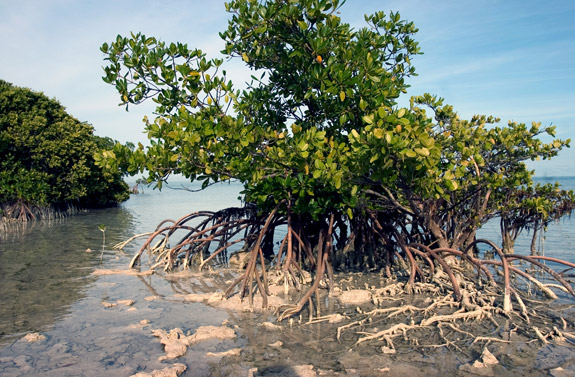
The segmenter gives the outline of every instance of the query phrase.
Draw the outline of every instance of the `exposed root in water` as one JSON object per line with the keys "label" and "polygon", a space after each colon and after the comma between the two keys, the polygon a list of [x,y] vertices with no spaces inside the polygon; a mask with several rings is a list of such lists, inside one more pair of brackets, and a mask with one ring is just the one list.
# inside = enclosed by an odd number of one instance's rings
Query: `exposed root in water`
{"label": "exposed root in water", "polygon": [[52,206],[42,206],[30,204],[22,200],[17,201],[0,203],[0,231],[0,236],[24,230],[29,224],[41,220],[49,220],[62,219],[68,216],[76,213],[81,210],[71,205],[63,206],[63,208],[56,208]]}
{"label": "exposed root in water", "polygon": [[113,246],[113,249],[118,250],[124,250],[122,249],[128,245],[128,244],[137,239],[151,236],[154,232],[145,232],[147,233],[143,233],[135,235],[124,241],[117,244]]}
{"label": "exposed root in water", "polygon": [[[566,344],[572,337],[575,323],[567,324],[564,318],[553,318],[548,308],[541,308],[540,312],[532,308],[527,315],[527,308],[523,307],[519,310],[505,311],[497,303],[500,298],[498,293],[481,291],[471,287],[461,290],[462,298],[458,302],[451,293],[436,298],[434,290],[430,290],[424,285],[419,285],[421,293],[427,289],[427,299],[423,300],[424,305],[418,304],[406,304],[402,302],[398,305],[389,305],[390,301],[382,299],[374,300],[379,307],[369,311],[361,312],[355,316],[360,318],[338,327],[336,337],[338,341],[346,343],[352,342],[351,348],[355,348],[364,343],[375,345],[383,345],[382,352],[387,353],[394,351],[396,338],[412,348],[444,347],[457,349],[479,343],[539,342],[543,345],[556,341]],[[395,295],[407,300],[411,293],[398,282],[389,286]],[[386,289],[371,290],[374,296],[385,295]],[[506,331],[507,323],[512,323],[515,327]]]}
{"label": "exposed root in water", "polygon": [[[332,213],[325,221],[302,218],[292,212],[289,201],[280,201],[270,213],[262,215],[254,207],[232,208],[217,212],[196,212],[175,221],[165,219],[154,232],[138,235],[115,246],[120,249],[139,238],[148,237],[130,262],[130,268],[140,263],[144,252],[148,252],[151,270],[162,268],[166,271],[194,268],[204,270],[236,263],[239,274],[224,288],[223,297],[238,296],[253,308],[255,295],[261,296],[261,307],[269,307],[270,285],[283,286],[285,294],[293,288],[300,293],[294,304],[277,306],[278,321],[290,319],[307,309],[309,324],[324,322],[333,323],[348,316],[337,313],[322,313],[321,293],[325,288],[330,296],[335,288],[334,265],[343,270],[353,269],[353,260],[360,259],[365,271],[379,271],[389,284],[370,287],[371,301],[377,307],[365,313],[358,309],[361,317],[339,327],[337,331],[338,340],[352,332],[356,335],[353,348],[365,343],[384,342],[386,352],[393,352],[397,338],[423,346],[437,346],[458,347],[479,342],[507,342],[516,335],[503,333],[505,320],[517,325],[515,334],[529,341],[547,342],[554,337],[558,339],[572,326],[537,309],[537,299],[545,296],[555,300],[559,292],[575,296],[573,282],[564,274],[575,269],[575,264],[550,257],[506,254],[491,241],[479,239],[471,243],[465,251],[407,241],[405,235],[394,229],[386,229],[379,223],[377,215],[368,211],[365,216],[351,221]],[[425,305],[398,303],[397,297],[412,297],[421,293],[433,299]],[[481,258],[472,252],[481,244],[488,245],[496,259]],[[436,335],[427,344],[421,344],[431,329]],[[376,323],[390,323],[382,329],[370,328]],[[559,266],[563,271],[551,268],[549,264]],[[484,328],[476,330],[479,323]]]}
{"label": "exposed root in water", "polygon": [[109,275],[120,275],[143,276],[148,276],[154,274],[153,270],[142,271],[142,272],[134,270],[112,269],[97,269],[92,272],[92,275],[96,276]]}

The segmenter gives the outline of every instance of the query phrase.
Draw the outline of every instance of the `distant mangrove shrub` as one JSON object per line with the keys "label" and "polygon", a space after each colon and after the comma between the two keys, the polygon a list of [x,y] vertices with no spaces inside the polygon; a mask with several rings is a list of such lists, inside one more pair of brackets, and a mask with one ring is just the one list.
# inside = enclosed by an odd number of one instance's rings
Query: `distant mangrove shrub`
{"label": "distant mangrove shrub", "polygon": [[128,198],[129,192],[120,172],[105,171],[95,165],[93,156],[98,150],[112,147],[115,142],[109,138],[94,136],[92,126],[69,115],[57,100],[48,98],[42,93],[15,86],[0,79],[0,204],[3,218],[25,220],[46,216],[49,213],[78,208],[100,207],[114,205]]}

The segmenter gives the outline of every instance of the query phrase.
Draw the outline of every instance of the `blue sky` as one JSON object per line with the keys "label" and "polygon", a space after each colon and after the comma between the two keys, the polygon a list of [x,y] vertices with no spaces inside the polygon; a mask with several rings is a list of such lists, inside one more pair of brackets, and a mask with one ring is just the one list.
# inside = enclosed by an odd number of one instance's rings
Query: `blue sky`
{"label": "blue sky", "polygon": [[[373,1],[348,0],[341,10],[342,19],[356,27],[364,26],[363,14],[379,10],[400,12],[403,18],[414,22],[420,30],[416,38],[424,54],[412,59],[420,76],[411,79],[411,96],[429,92],[445,98],[465,119],[477,113],[499,116],[504,123],[510,120],[529,124],[534,121],[557,126],[558,137],[575,139],[575,1],[563,0],[534,1],[466,0],[423,1],[419,0]],[[102,82],[103,55],[99,49],[102,43],[112,41],[117,34],[127,35],[131,31],[152,35],[168,42],[179,41],[203,50],[210,56],[216,56],[223,45],[217,33],[226,27],[228,17],[222,1],[170,0],[97,0],[0,0],[0,78],[16,85],[35,89],[59,100],[73,116],[94,126],[97,134],[123,141],[143,141],[141,118],[152,111],[152,107],[134,108],[128,113],[118,106],[118,97],[113,87]],[[531,163],[538,176],[575,175],[575,144],[553,160]],[[238,84],[243,82],[246,71],[236,64],[226,69]]]}

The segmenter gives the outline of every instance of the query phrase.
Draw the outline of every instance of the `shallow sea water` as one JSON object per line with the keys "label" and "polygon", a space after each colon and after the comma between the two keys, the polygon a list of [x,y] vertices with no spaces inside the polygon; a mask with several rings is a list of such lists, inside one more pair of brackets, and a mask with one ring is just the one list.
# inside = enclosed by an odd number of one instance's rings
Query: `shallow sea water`
{"label": "shallow sea water", "polygon": [[[336,325],[323,324],[304,325],[306,312],[300,325],[298,317],[291,327],[284,322],[282,331],[268,331],[258,324],[276,321],[273,313],[232,312],[199,303],[183,302],[179,295],[191,293],[208,293],[223,289],[231,276],[207,273],[174,278],[159,274],[145,277],[118,275],[92,276],[94,269],[126,269],[139,241],[122,251],[112,250],[112,245],[138,233],[149,231],[165,218],[176,219],[192,211],[211,210],[240,205],[236,198],[242,187],[235,185],[219,185],[205,192],[195,193],[167,189],[160,193],[146,189],[143,194],[136,195],[119,208],[84,213],[58,222],[32,224],[22,231],[0,237],[0,376],[125,376],[164,368],[172,363],[157,360],[165,353],[159,341],[150,330],[180,328],[185,332],[193,332],[200,326],[226,324],[235,328],[238,337],[234,340],[202,342],[190,347],[184,356],[175,360],[189,366],[182,376],[248,376],[250,368],[258,367],[260,375],[302,375],[294,365],[310,364],[325,371],[325,375],[357,375],[352,370],[363,371],[361,375],[401,375],[416,376],[467,375],[459,367],[478,358],[477,349],[399,347],[396,355],[383,354],[379,348],[365,346],[353,347],[353,342],[345,338],[341,342],[335,339]],[[518,342],[514,344],[491,344],[488,349],[500,359],[500,365],[494,369],[495,375],[549,376],[552,369],[562,367],[567,375],[575,376],[575,347]],[[546,254],[575,261],[575,220],[567,219],[550,227],[545,242]],[[335,300],[324,297],[324,311],[331,310],[352,316],[357,314],[357,307],[343,307]],[[205,356],[207,352],[222,352],[234,348],[242,348],[242,356],[221,358]],[[30,343],[22,339],[29,332],[38,332],[47,338],[42,341]],[[358,280],[369,285],[377,284],[378,274],[359,275]],[[132,299],[134,304],[105,307],[103,303]],[[498,229],[489,223],[484,236],[495,238]],[[100,223],[106,225],[105,247],[102,253],[103,233],[97,228]],[[573,319],[575,314],[571,308],[558,308]],[[529,236],[518,242],[518,248],[528,246]],[[268,346],[280,340],[284,345],[278,349]]]}

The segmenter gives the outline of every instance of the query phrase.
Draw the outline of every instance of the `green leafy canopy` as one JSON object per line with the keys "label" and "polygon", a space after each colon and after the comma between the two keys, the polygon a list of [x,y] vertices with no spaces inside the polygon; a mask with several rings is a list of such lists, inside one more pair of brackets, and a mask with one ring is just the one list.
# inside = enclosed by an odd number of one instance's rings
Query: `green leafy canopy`
{"label": "green leafy canopy", "polygon": [[244,184],[245,201],[254,203],[263,211],[269,211],[284,200],[292,211],[318,219],[335,212],[351,218],[372,210],[391,213],[390,222],[401,218],[427,236],[453,243],[455,217],[467,236],[482,223],[497,213],[498,204],[515,188],[531,185],[532,172],[527,171],[524,161],[537,158],[551,158],[570,142],[557,140],[545,145],[537,137],[542,133],[553,133],[553,128],[510,123],[506,126],[496,126],[498,119],[486,115],[463,120],[439,98],[427,95],[412,98],[408,108],[399,108],[396,101],[408,88],[407,79],[416,73],[411,61],[420,51],[414,36],[417,30],[413,23],[402,20],[399,14],[379,12],[365,17],[366,27],[353,29],[339,17],[341,2],[336,0],[266,1],[237,0],[225,4],[230,17],[227,29],[221,33],[224,55],[242,61],[254,72],[246,90],[235,90],[226,73],[224,59],[210,59],[201,51],[180,43],[167,43],[139,33],[117,39],[100,47],[106,58],[104,81],[115,86],[125,107],[151,99],[156,103],[156,118],[144,120],[150,146],[117,145],[95,157],[98,164],[112,170],[119,168],[133,175],[147,171],[151,182],[161,183],[174,172],[206,186],[213,182],[235,179]]}
{"label": "green leafy canopy", "polygon": [[89,124],[79,121],[66,113],[64,107],[55,100],[48,98],[42,94],[25,88],[21,88],[0,80],[0,157],[0,204],[5,205],[19,201],[38,206],[52,206],[59,207],[75,206],[79,207],[100,206],[114,204],[127,199],[128,191],[119,171],[105,171],[95,165],[93,156],[99,149],[111,148],[115,142],[108,138],[103,138],[93,135],[93,128]]}

